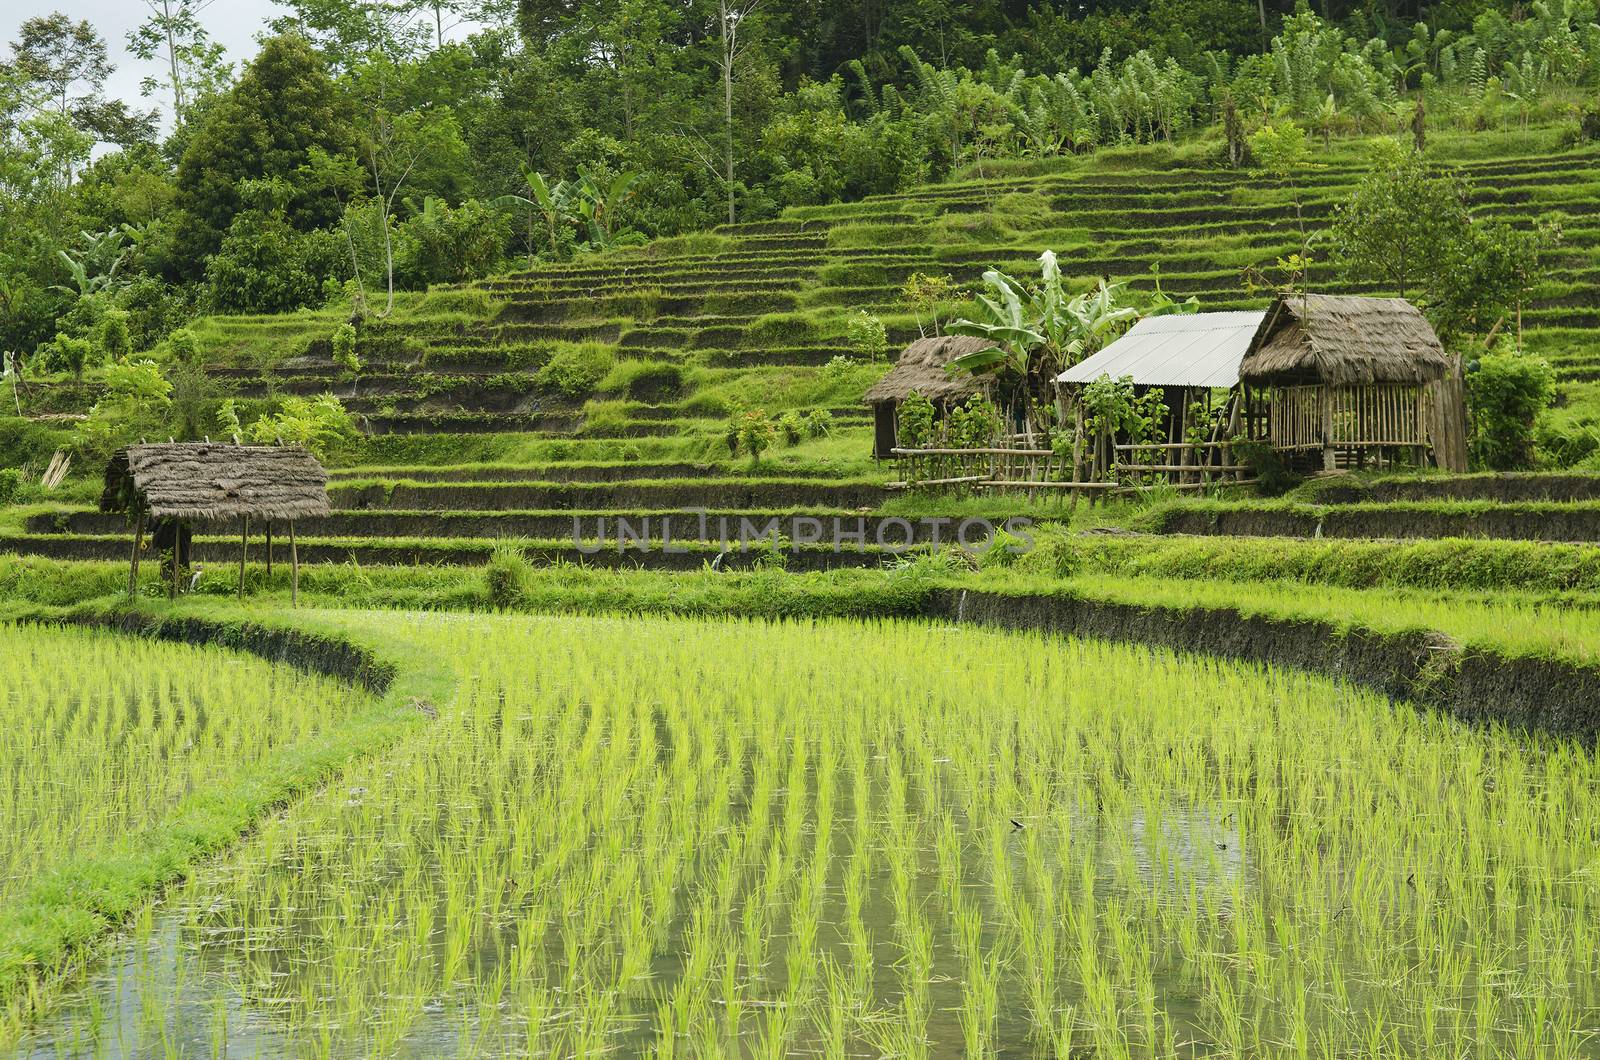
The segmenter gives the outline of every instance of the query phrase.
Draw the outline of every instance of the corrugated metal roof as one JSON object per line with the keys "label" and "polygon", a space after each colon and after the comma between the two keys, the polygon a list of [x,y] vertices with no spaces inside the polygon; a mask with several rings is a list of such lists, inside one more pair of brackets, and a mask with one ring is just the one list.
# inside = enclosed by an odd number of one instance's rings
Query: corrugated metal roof
{"label": "corrugated metal roof", "polygon": [[1102,350],[1057,376],[1058,383],[1085,383],[1106,375],[1116,378],[1131,376],[1136,385],[1229,388],[1239,382],[1239,366],[1266,314],[1262,311],[1234,311],[1151,317],[1140,320],[1129,331]]}

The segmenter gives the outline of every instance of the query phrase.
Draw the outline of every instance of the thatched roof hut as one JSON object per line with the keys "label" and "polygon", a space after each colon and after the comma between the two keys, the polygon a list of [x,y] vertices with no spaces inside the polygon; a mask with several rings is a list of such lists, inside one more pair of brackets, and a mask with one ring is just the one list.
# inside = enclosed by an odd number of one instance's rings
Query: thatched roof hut
{"label": "thatched roof hut", "polygon": [[1254,385],[1323,384],[1337,386],[1361,386],[1386,383],[1421,384],[1440,379],[1454,364],[1423,314],[1405,299],[1313,294],[1280,297],[1267,313],[1239,367],[1242,381]]}
{"label": "thatched roof hut", "polygon": [[118,451],[107,466],[100,506],[102,511],[142,511],[153,517],[192,520],[219,520],[244,518],[291,520],[330,513],[326,472],[308,451],[298,446],[242,446],[207,442],[132,445]]}
{"label": "thatched roof hut", "polygon": [[964,371],[951,371],[946,367],[954,358],[995,347],[993,340],[964,336],[936,336],[916,340],[906,347],[894,368],[866,392],[864,402],[874,408],[874,454],[879,459],[888,459],[898,442],[897,412],[899,404],[915,392],[946,409],[986,390],[992,380]]}
{"label": "thatched roof hut", "polygon": [[266,573],[272,574],[272,522],[277,519],[288,524],[291,571],[291,603],[297,602],[299,565],[293,524],[297,518],[329,515],[326,472],[312,454],[300,446],[244,446],[206,442],[173,443],[132,445],[116,452],[107,466],[100,505],[101,511],[130,513],[136,521],[128,589],[130,597],[137,593],[138,571],[147,519],[157,520],[161,528],[153,539],[159,547],[170,551],[170,596],[178,595],[181,571],[188,561],[188,521],[239,520],[242,527],[237,589],[243,597],[251,519],[266,523]]}
{"label": "thatched roof hut", "polygon": [[1409,450],[1416,465],[1429,459],[1443,470],[1466,470],[1464,391],[1457,359],[1446,352],[1425,316],[1405,299],[1311,294],[1279,298],[1268,312],[1241,363],[1240,377],[1247,390],[1252,436],[1265,438],[1280,452],[1296,460],[1328,470],[1378,463]]}
{"label": "thatched roof hut", "polygon": [[994,340],[964,336],[936,336],[913,341],[901,354],[894,368],[866,392],[864,400],[869,405],[902,401],[915,391],[935,403],[957,403],[984,390],[988,380],[964,371],[949,371],[946,366],[957,357],[996,347]]}

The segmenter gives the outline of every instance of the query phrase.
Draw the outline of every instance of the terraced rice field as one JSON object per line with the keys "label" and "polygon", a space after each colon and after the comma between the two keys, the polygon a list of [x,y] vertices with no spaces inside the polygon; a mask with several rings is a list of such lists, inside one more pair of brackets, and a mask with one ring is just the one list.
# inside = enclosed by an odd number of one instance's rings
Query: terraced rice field
{"label": "terraced rice field", "polygon": [[349,771],[337,785],[296,805],[140,920],[22,1041],[23,1055],[803,1055],[841,1056],[1582,1055],[1600,1024],[1600,935],[1593,924],[1597,766],[1590,750],[1460,725],[1322,680],[1123,647],[901,624],[582,620],[347,614],[322,620],[394,634],[456,673],[458,695],[420,737]]}
{"label": "terraced rice field", "polygon": [[[790,508],[837,516],[877,507],[885,472],[870,463],[870,427],[858,400],[885,364],[861,362],[846,340],[848,318],[861,308],[883,316],[892,349],[917,335],[918,322],[898,290],[913,272],[945,274],[970,285],[990,266],[1028,272],[1040,250],[1054,249],[1077,284],[1111,276],[1146,292],[1156,283],[1213,311],[1260,306],[1241,284],[1239,272],[1299,248],[1293,203],[1298,197],[1311,227],[1319,227],[1362,174],[1362,143],[1336,143],[1294,187],[1144,149],[991,169],[991,175],[835,206],[792,209],[779,220],[744,224],[409,298],[392,320],[367,326],[357,346],[364,368],[354,375],[333,365],[329,339],[339,314],[209,318],[199,328],[214,375],[244,395],[337,392],[375,438],[369,449],[381,466],[352,470],[336,492],[336,517],[304,531],[309,556],[371,562],[481,562],[496,538],[525,538],[534,556],[574,559],[569,519],[675,509],[685,500],[716,515]],[[1554,130],[1441,137],[1431,150],[1475,181],[1480,212],[1524,223],[1557,211],[1564,234],[1523,317],[1528,348],[1551,359],[1560,370],[1565,416],[1600,418],[1600,189],[1596,149],[1559,150]],[[759,469],[728,458],[726,420],[735,405],[834,413],[831,437],[773,450]],[[122,529],[78,511],[33,521],[4,538],[4,548],[32,554],[111,559],[123,553]],[[539,374],[551,361],[581,348],[597,354],[606,377],[586,392],[565,393]],[[1505,533],[1594,541],[1597,533],[1583,512],[1549,526],[1510,510],[1499,517]],[[1365,290],[1336,280],[1326,262],[1311,269],[1313,287]],[[1482,523],[1442,520],[1428,534],[1479,533]],[[1271,532],[1315,533],[1315,524],[1294,523]],[[632,562],[670,565],[659,549]],[[860,562],[815,556],[810,567]],[[75,391],[62,397],[63,408],[86,397]]]}

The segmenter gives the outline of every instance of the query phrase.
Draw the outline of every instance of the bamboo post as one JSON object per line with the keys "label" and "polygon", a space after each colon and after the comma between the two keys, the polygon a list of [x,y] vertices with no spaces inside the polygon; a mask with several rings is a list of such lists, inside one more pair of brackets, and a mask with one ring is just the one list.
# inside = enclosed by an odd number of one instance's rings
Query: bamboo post
{"label": "bamboo post", "polygon": [[1333,397],[1331,389],[1326,385],[1319,389],[1319,408],[1321,420],[1321,437],[1323,453],[1323,469],[1329,471],[1336,469],[1336,453],[1332,444],[1333,422]]}
{"label": "bamboo post", "polygon": [[136,596],[139,562],[142,543],[145,519],[145,514],[142,509],[137,512],[135,526],[135,536],[131,556],[128,596],[132,598]]}
{"label": "bamboo post", "polygon": [[265,560],[266,574],[270,583],[272,572],[272,520],[268,519],[265,525]]}
{"label": "bamboo post", "polygon": [[174,520],[174,530],[172,551],[171,574],[169,589],[169,599],[175,600],[178,593],[179,574],[181,551],[182,521]]}
{"label": "bamboo post", "polygon": [[242,517],[241,549],[239,565],[238,598],[242,600],[245,583],[245,575],[247,556],[249,519],[247,515]]}
{"label": "bamboo post", "polygon": [[298,561],[294,525],[293,519],[288,521],[291,567],[291,607],[297,607],[298,583]]}

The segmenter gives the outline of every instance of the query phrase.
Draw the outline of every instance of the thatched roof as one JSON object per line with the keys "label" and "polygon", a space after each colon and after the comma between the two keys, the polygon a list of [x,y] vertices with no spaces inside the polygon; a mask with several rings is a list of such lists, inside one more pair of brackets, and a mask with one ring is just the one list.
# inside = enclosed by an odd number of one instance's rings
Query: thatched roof
{"label": "thatched roof", "polygon": [[1267,314],[1241,364],[1240,376],[1247,383],[1286,382],[1318,382],[1339,385],[1379,383],[1420,383],[1441,377],[1451,364],[1432,327],[1417,308],[1404,299],[1312,294],[1278,299]]}
{"label": "thatched roof", "polygon": [[996,347],[994,340],[963,336],[937,336],[913,341],[902,353],[895,367],[867,391],[864,400],[868,405],[902,401],[914,391],[935,402],[958,401],[982,391],[988,381],[965,371],[948,371],[945,366],[956,357]]}
{"label": "thatched roof", "polygon": [[100,507],[104,511],[144,510],[154,517],[209,520],[241,517],[287,520],[329,514],[326,471],[308,451],[298,446],[247,446],[202,442],[134,445],[118,451],[107,466]]}

